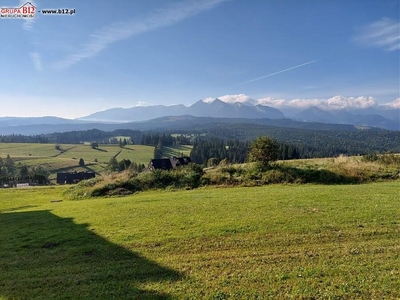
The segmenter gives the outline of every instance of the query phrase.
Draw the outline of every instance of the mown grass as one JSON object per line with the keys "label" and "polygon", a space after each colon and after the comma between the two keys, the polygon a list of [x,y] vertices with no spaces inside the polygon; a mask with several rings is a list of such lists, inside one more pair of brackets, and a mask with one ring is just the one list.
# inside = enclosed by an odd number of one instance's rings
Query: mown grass
{"label": "mown grass", "polygon": [[6,157],[8,153],[11,157],[28,157],[33,156],[48,157],[53,156],[59,154],[60,151],[55,149],[55,145],[51,144],[26,143],[25,143],[0,143],[0,157]]}
{"label": "mown grass", "polygon": [[75,145],[76,147],[70,150],[63,153],[58,157],[63,158],[82,158],[86,161],[90,162],[94,162],[95,160],[100,163],[108,163],[111,157],[116,156],[117,159],[120,160],[124,158],[129,159],[138,163],[143,163],[147,164],[153,156],[153,147],[140,145],[129,145],[124,148],[119,147],[119,145],[99,145],[99,148],[93,150],[90,146],[80,145]]}
{"label": "mown grass", "polygon": [[138,145],[126,145],[122,150],[122,151],[117,157],[118,160],[127,159],[134,161],[139,164],[144,164],[146,167],[150,161],[153,157],[154,153],[154,147],[150,146]]}
{"label": "mown grass", "polygon": [[[144,299],[148,298],[203,299],[396,299],[400,297],[399,237],[400,223],[399,181],[357,185],[273,185],[260,187],[206,188],[184,191],[152,191],[121,198],[101,198],[73,201],[63,198],[64,187],[54,187],[19,190],[0,190],[0,216],[2,225],[0,251],[0,298],[61,299]],[[61,202],[50,202],[54,199],[65,200]]]}
{"label": "mown grass", "polygon": [[173,146],[164,146],[163,149],[163,157],[171,157],[175,156],[177,157],[186,156],[190,156],[190,153],[192,149],[192,146],[190,145],[175,145]]}
{"label": "mown grass", "polygon": [[111,157],[117,155],[123,158],[132,160],[138,163],[143,163],[147,164],[153,156],[153,147],[140,145],[129,145],[124,148],[120,148],[119,145],[100,145],[98,149],[92,149],[89,145],[77,144],[60,144],[61,151],[57,150],[53,144],[16,143],[0,143],[0,157],[5,157],[9,154],[10,156],[18,161],[32,162],[36,159],[48,159],[52,161],[57,161],[58,158],[65,159],[78,159],[82,158],[86,161],[91,162],[95,161],[107,163]]}
{"label": "mown grass", "polygon": [[[103,172],[111,157],[116,156],[119,161],[123,159],[128,159],[137,163],[147,165],[153,157],[153,151],[154,147],[139,145],[128,145],[122,149],[117,145],[102,145],[97,149],[92,149],[89,145],[77,144],[60,144],[60,150],[56,149],[55,145],[51,144],[17,143],[0,143],[0,157],[4,158],[9,154],[14,162],[29,166],[35,166],[40,165],[46,168],[51,173],[50,180],[54,181],[58,172],[89,171],[93,171],[99,174]],[[81,157],[87,166],[83,167],[79,167],[79,160]]]}

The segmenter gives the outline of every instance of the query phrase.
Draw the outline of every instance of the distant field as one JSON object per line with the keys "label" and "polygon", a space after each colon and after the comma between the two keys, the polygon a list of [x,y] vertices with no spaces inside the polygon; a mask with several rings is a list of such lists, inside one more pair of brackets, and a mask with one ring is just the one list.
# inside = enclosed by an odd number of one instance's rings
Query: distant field
{"label": "distant field", "polygon": [[54,187],[19,189],[0,189],[0,240],[5,242],[0,243],[0,299],[133,299],[380,299],[398,299],[400,282],[400,203],[398,198],[400,181],[357,185],[275,185],[247,188],[204,188],[186,191],[153,191],[122,198],[100,198],[76,201],[66,200],[63,195],[66,187]]}
{"label": "distant field", "polygon": [[[4,158],[9,154],[16,163],[20,162],[29,166],[42,165],[48,169],[52,173],[49,179],[55,179],[57,171],[93,171],[99,173],[103,171],[106,165],[112,156],[116,156],[117,160],[129,159],[138,163],[147,165],[153,157],[154,148],[150,146],[134,145],[129,145],[124,148],[120,148],[119,145],[100,145],[98,149],[92,149],[89,145],[75,144],[61,144],[60,146],[62,151],[55,149],[55,144],[12,143],[14,144],[0,143],[0,157]],[[79,167],[79,160],[81,157],[87,166],[83,167]]]}
{"label": "distant field", "polygon": [[[8,153],[11,157],[27,157],[34,156],[47,157],[54,156],[60,153],[60,151],[56,150],[54,144],[45,144],[23,143],[0,143],[0,157],[6,157]],[[66,149],[74,145],[63,145]]]}
{"label": "distant field", "polygon": [[172,146],[166,147],[168,146],[163,147],[163,156],[166,157],[170,157],[175,156],[179,157],[184,156],[190,156],[190,153],[192,149],[192,146],[190,145],[174,145],[176,146]]}
{"label": "distant field", "polygon": [[[116,156],[117,160],[127,159],[146,166],[153,157],[154,153],[154,147],[141,145],[128,145],[121,149],[118,145],[99,145],[99,149],[92,149],[89,145],[77,144],[60,144],[61,151],[57,150],[54,144],[15,143],[0,143],[0,157],[5,158],[8,154],[17,163],[21,163],[30,166],[41,165],[47,168],[51,172],[50,179],[54,181],[56,177],[56,172],[87,171],[93,171],[99,174],[103,171],[112,156]],[[186,155],[189,156],[192,146],[188,145],[176,145],[178,146],[164,147],[163,155],[166,157]],[[79,158],[83,158],[86,167],[79,167]]]}

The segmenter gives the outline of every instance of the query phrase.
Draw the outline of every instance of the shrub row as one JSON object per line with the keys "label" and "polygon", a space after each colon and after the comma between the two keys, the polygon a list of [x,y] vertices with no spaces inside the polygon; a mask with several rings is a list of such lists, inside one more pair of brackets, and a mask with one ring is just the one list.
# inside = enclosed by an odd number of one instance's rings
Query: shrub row
{"label": "shrub row", "polygon": [[71,198],[75,199],[104,196],[125,195],[134,193],[140,191],[155,189],[175,188],[178,189],[192,189],[198,187],[201,183],[201,178],[203,174],[203,168],[195,164],[190,164],[190,165],[169,171],[165,170],[157,170],[150,172],[135,174],[127,172],[125,176],[121,176],[107,180],[103,180],[97,178],[81,182],[67,190],[66,194]]}
{"label": "shrub row", "polygon": [[381,155],[383,154],[381,154],[371,153],[362,156],[362,161],[365,162],[377,162],[384,165],[400,165],[400,155],[388,154]]}
{"label": "shrub row", "polygon": [[354,159],[335,160],[323,166],[309,166],[297,167],[283,163],[277,163],[267,166],[259,164],[239,165],[226,165],[214,168],[204,173],[202,167],[196,164],[192,164],[169,171],[163,170],[156,170],[144,173],[132,173],[118,174],[114,177],[102,179],[98,178],[82,182],[66,191],[70,197],[75,199],[91,197],[125,195],[145,190],[170,188],[177,189],[192,189],[201,186],[215,185],[224,186],[240,185],[245,186],[255,186],[268,184],[287,183],[301,184],[306,183],[329,184],[352,184],[383,180],[391,180],[399,178],[400,163],[390,157],[384,161],[390,161],[391,167],[379,167],[379,163],[361,162]]}
{"label": "shrub row", "polygon": [[346,176],[330,171],[324,169],[320,170],[316,169],[302,169],[294,167],[276,164],[267,169],[263,169],[256,165],[249,168],[234,167],[232,166],[227,169],[222,168],[220,171],[207,173],[202,178],[202,184],[207,185],[243,185],[248,186],[283,183],[308,183],[331,184],[341,184],[358,183],[362,181],[359,178]]}

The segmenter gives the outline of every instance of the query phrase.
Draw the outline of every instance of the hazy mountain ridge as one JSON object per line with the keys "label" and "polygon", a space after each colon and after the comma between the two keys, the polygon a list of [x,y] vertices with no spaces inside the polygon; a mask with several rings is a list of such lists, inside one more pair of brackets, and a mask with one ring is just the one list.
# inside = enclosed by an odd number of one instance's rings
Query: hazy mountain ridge
{"label": "hazy mountain ridge", "polygon": [[[152,106],[140,106],[129,108],[114,108],[99,112],[74,120],[48,116],[42,117],[21,118],[17,117],[0,117],[0,134],[4,135],[15,134],[31,135],[76,130],[86,130],[96,128],[103,130],[128,129],[148,130],[153,129],[161,129],[167,126],[175,126],[180,121],[184,120],[184,125],[202,123],[206,118],[208,122],[215,122],[218,118],[219,122],[232,124],[236,122],[266,124],[281,127],[304,128],[314,127],[316,122],[320,128],[341,128],[346,125],[365,126],[400,131],[399,123],[400,109],[393,109],[383,106],[371,107],[366,109],[340,110],[334,110],[326,111],[314,106],[303,110],[297,109],[283,112],[275,108],[258,104],[236,102],[232,104],[218,99],[211,102],[204,102],[200,100],[188,107],[182,104],[167,106],[162,105]],[[332,126],[328,124],[335,124],[338,126]]]}
{"label": "hazy mountain ridge", "polygon": [[399,125],[399,115],[400,111],[397,109],[397,121],[396,118],[396,110],[391,110],[392,114],[388,113],[386,114],[389,118],[382,116],[384,115],[379,114],[379,110],[358,110],[351,112],[344,110],[326,111],[314,106],[307,109],[292,115],[292,119],[297,120],[308,122],[334,123],[337,124],[348,124],[364,126],[370,126],[393,130],[400,130]]}
{"label": "hazy mountain ridge", "polygon": [[399,121],[400,109],[390,109],[384,106],[379,106],[366,109],[340,110],[334,110],[326,111],[314,106],[304,110],[298,109],[292,109],[291,113],[284,113],[278,109],[264,105],[238,102],[234,103],[227,103],[217,98],[211,102],[204,102],[200,100],[187,107],[183,105],[164,106],[160,105],[156,106],[138,107],[113,109],[97,112],[79,119],[89,121],[111,121],[115,122],[128,121],[143,121],[166,116],[191,115],[197,117],[232,118],[248,118],[252,119],[261,118],[276,119],[289,118],[297,121],[355,125],[377,127],[392,130],[400,130]]}
{"label": "hazy mountain ridge", "polygon": [[[46,124],[24,125],[18,126],[0,127],[0,135],[10,135],[14,134],[29,135],[37,135],[58,132],[80,131],[84,130],[97,129],[105,131],[113,131],[119,129],[124,129],[139,130],[143,131],[152,130],[158,131],[171,130],[177,131],[186,130],[198,131],[202,128],[211,128],[220,124],[224,124],[230,126],[234,126],[244,124],[282,128],[306,130],[331,131],[357,131],[358,129],[353,125],[295,121],[291,119],[270,119],[230,118],[196,117],[188,115],[182,116],[171,116],[156,118],[151,120],[140,122],[110,123],[92,122],[76,123],[54,124],[50,125]],[[384,129],[371,127],[368,131],[387,131]]]}
{"label": "hazy mountain ridge", "polygon": [[50,116],[46,116],[42,117],[0,117],[0,128],[7,127],[15,126],[36,125],[42,125],[46,124],[50,125],[61,124],[71,123],[78,124],[86,123],[86,122],[78,119],[72,120],[58,117]]}
{"label": "hazy mountain ridge", "polygon": [[235,118],[262,118],[279,119],[285,117],[283,113],[277,109],[271,107],[258,105],[256,106],[249,106],[238,103],[230,104],[217,99],[215,99],[212,103],[207,103],[200,100],[189,106],[188,107],[181,104],[177,105],[167,106],[160,105],[156,106],[140,106],[123,109],[125,108],[111,109],[94,113],[90,115],[80,118],[80,120],[91,121],[110,121],[119,122],[123,121],[127,122],[148,120],[160,117],[168,116],[191,115],[197,117]]}

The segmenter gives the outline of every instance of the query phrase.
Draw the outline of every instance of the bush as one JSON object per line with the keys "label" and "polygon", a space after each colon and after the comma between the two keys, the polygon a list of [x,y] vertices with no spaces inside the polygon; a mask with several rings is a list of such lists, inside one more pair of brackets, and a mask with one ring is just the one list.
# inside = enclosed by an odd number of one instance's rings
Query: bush
{"label": "bush", "polygon": [[266,184],[286,183],[291,183],[294,181],[293,178],[290,173],[277,169],[273,169],[266,172],[262,175],[262,181]]}
{"label": "bush", "polygon": [[379,156],[378,161],[378,162],[383,164],[386,165],[391,165],[400,166],[400,155],[388,154],[383,155]]}
{"label": "bush", "polygon": [[214,167],[218,165],[218,159],[214,157],[209,159],[208,159],[207,163],[207,167]]}
{"label": "bush", "polygon": [[264,167],[269,167],[270,163],[278,159],[278,151],[279,147],[276,141],[268,137],[264,136],[263,137],[259,137],[251,143],[249,152],[248,157],[249,162],[256,162],[260,163]]}
{"label": "bush", "polygon": [[371,153],[369,154],[363,155],[361,159],[364,162],[374,162],[378,160],[378,155],[375,153]]}
{"label": "bush", "polygon": [[197,188],[201,183],[201,178],[203,174],[203,170],[199,165],[191,164],[190,165],[169,171],[165,170],[154,170],[154,171],[137,175],[128,172],[117,176],[111,176],[107,179],[103,181],[103,184],[98,184],[90,190],[90,195],[94,197],[103,196],[127,195],[128,194],[144,190],[155,189],[178,188]]}

